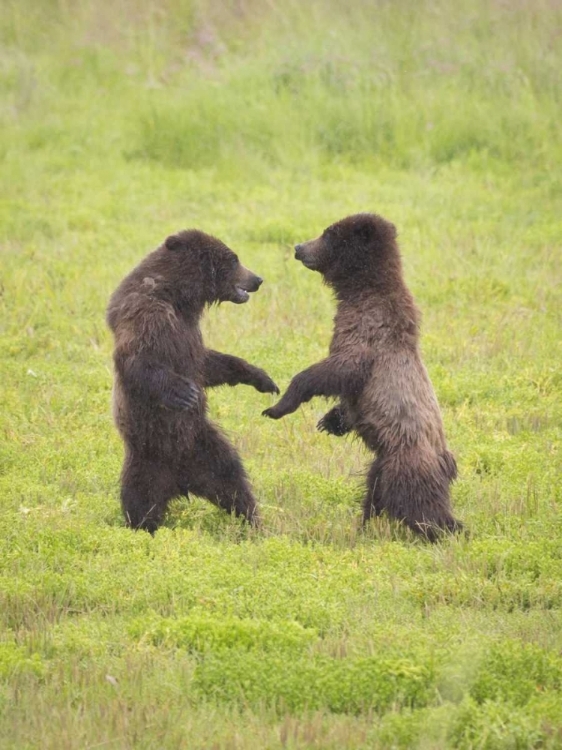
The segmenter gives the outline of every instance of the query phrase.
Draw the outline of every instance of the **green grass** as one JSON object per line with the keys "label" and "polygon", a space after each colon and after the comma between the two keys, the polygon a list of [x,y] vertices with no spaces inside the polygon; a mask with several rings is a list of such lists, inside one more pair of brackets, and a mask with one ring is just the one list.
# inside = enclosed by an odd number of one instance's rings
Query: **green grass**
{"label": "green grass", "polygon": [[[11,749],[144,748],[234,749],[293,748],[557,748],[562,746],[562,504],[560,443],[562,430],[562,222],[562,100],[561,9],[554,2],[337,2],[285,3],[121,0],[110,3],[3,0],[0,15],[0,251],[3,259],[0,292],[0,746]],[[423,350],[461,473],[452,493],[455,509],[471,536],[428,547],[384,519],[362,532],[358,522],[363,472],[369,457],[357,441],[318,434],[314,428],[326,405],[317,400],[278,424],[259,417],[272,398],[243,387],[210,393],[211,415],[226,429],[243,457],[262,508],[264,530],[250,531],[201,500],[176,501],[155,538],[124,529],[117,495],[122,447],[111,421],[111,340],[103,319],[107,298],[127,270],[169,233],[191,225],[220,236],[267,282],[247,306],[211,309],[203,325],[208,343],[265,367],[283,388],[295,372],[325,355],[334,306],[328,289],[292,259],[292,243],[315,236],[332,221],[359,210],[375,210],[398,224],[408,282],[423,312]]]}

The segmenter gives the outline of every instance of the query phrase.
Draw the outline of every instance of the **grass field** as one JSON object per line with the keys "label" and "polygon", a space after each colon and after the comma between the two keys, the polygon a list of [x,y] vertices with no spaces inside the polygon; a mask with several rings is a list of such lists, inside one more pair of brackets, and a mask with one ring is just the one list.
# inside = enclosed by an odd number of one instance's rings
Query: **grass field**
{"label": "grass field", "polygon": [[[562,459],[562,291],[562,5],[554,0],[319,2],[149,0],[0,0],[1,319],[0,364],[0,748],[5,749],[164,748],[250,750],[286,748],[562,748]],[[318,434],[314,427],[327,405],[318,399],[277,424],[259,416],[274,400],[245,387],[210,392],[211,415],[225,428],[244,459],[262,509],[264,530],[253,532],[201,500],[176,501],[156,537],[124,528],[118,498],[122,447],[111,421],[111,340],[103,319],[108,296],[125,273],[173,230],[196,226],[225,240],[266,283],[247,305],[212,308],[203,324],[208,343],[265,367],[283,389],[294,373],[323,356],[330,338],[333,300],[319,278],[294,261],[292,247],[345,214],[373,210],[397,223],[408,282],[423,313],[423,353],[443,411],[448,440],[461,469],[452,502],[471,535],[429,547],[383,519],[362,532],[358,522],[364,468],[369,457],[357,441]]]}

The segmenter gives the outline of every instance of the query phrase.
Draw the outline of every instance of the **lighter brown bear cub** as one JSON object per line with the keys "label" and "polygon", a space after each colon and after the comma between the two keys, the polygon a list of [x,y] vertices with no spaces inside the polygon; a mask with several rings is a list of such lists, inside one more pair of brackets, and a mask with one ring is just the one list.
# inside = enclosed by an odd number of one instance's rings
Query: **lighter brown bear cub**
{"label": "lighter brown bear cub", "polygon": [[442,530],[457,531],[463,527],[452,515],[449,487],[457,472],[455,459],[447,449],[439,407],[419,350],[419,313],[404,281],[394,225],[376,214],[358,214],[344,219],[327,228],[319,238],[296,246],[295,257],[309,269],[319,272],[335,293],[338,304],[329,356],[295,376],[279,403],[263,412],[268,417],[278,419],[295,411],[299,405],[315,396],[336,397],[340,402],[318,422],[318,429],[339,436],[354,430],[377,456],[368,474],[366,495],[363,504],[363,521],[385,512],[433,542]]}
{"label": "lighter brown bear cub", "polygon": [[121,503],[126,522],[129,526],[154,532],[161,522],[169,501],[174,497],[191,493],[204,497],[225,510],[245,517],[252,525],[259,522],[257,506],[241,461],[235,449],[208,418],[205,388],[221,385],[248,384],[262,392],[279,393],[277,386],[265,372],[239,358],[204,348],[199,324],[205,306],[226,301],[245,303],[263,280],[241,265],[236,255],[218,239],[197,230],[188,230],[171,236],[157,249],[151,253],[123,280],[111,297],[107,312],[107,322],[115,337],[114,419],[125,444],[125,458],[121,478]]}

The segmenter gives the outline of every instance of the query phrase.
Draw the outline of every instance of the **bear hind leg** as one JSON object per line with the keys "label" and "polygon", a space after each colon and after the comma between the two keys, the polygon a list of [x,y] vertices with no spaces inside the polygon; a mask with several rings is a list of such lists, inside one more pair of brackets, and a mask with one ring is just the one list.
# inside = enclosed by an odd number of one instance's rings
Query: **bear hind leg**
{"label": "bear hind leg", "polygon": [[258,526],[260,521],[257,505],[240,458],[236,450],[214,426],[210,425],[206,428],[206,434],[198,439],[196,446],[187,458],[186,467],[186,478],[181,481],[190,493],[205,498],[215,505],[230,513],[244,517],[251,525]]}
{"label": "bear hind leg", "polygon": [[372,517],[380,516],[384,509],[384,500],[382,495],[381,478],[381,459],[377,458],[370,468],[367,478],[367,491],[363,503],[363,524],[367,523]]}
{"label": "bear hind leg", "polygon": [[454,518],[450,505],[449,492],[450,476],[455,466],[448,460],[445,468],[440,461],[425,458],[415,451],[389,456],[379,456],[372,465],[367,480],[367,491],[363,508],[363,523],[385,511],[390,517],[402,522],[417,534],[432,542],[436,541],[445,533],[456,533],[463,530],[463,524]]}
{"label": "bear hind leg", "polygon": [[121,480],[121,503],[123,512],[127,525],[134,529],[143,529],[153,534],[160,525],[169,501],[180,493],[172,471],[162,463],[127,456],[123,470]]}

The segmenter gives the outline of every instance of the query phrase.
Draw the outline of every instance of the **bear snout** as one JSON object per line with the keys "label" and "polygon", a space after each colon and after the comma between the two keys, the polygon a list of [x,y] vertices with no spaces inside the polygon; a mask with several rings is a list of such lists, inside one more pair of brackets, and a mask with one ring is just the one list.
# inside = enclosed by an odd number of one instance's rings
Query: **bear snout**
{"label": "bear snout", "polygon": [[263,282],[263,279],[246,268],[241,265],[238,278],[235,282],[235,287],[234,298],[228,298],[232,301],[238,302],[246,302],[249,298],[249,294],[257,291]]}
{"label": "bear snout", "polygon": [[263,282],[262,278],[258,276],[253,274],[249,274],[249,276],[244,281],[243,285],[241,285],[245,290],[249,292],[253,292],[257,291]]}
{"label": "bear snout", "polygon": [[318,262],[318,249],[316,241],[309,241],[311,242],[302,243],[295,246],[295,259],[303,263],[305,267],[311,270],[317,270]]}

